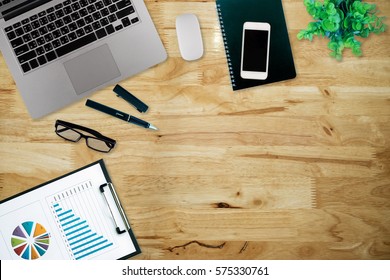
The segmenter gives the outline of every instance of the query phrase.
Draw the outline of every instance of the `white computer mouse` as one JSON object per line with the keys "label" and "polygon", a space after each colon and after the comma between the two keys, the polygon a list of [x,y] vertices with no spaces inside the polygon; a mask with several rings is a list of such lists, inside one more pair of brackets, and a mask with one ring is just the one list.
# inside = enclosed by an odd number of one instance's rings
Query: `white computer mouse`
{"label": "white computer mouse", "polygon": [[176,17],[176,29],[178,40],[179,47],[182,58],[188,61],[197,60],[203,56],[203,43],[200,26],[197,16],[193,14],[183,14]]}

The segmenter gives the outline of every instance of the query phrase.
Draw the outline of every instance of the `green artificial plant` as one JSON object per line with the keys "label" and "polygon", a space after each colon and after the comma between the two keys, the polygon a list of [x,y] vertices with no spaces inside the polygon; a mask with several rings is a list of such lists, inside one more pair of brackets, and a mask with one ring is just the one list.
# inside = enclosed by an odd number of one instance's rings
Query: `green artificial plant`
{"label": "green artificial plant", "polygon": [[384,17],[377,17],[377,12],[376,5],[363,2],[362,0],[304,0],[304,4],[308,12],[316,21],[310,22],[305,30],[301,30],[297,35],[298,40],[305,39],[312,40],[314,35],[329,38],[328,48],[331,50],[330,55],[338,60],[342,60],[342,53],[345,48],[350,48],[355,56],[362,56],[361,43],[355,37],[360,37],[364,38],[368,37],[370,33],[378,34],[385,31],[386,25],[383,23]]}

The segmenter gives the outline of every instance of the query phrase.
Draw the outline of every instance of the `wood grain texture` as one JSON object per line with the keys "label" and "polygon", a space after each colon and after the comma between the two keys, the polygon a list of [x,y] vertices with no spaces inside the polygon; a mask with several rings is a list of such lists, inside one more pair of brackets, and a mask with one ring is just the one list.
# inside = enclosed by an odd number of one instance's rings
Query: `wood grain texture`
{"label": "wood grain texture", "polygon": [[[316,39],[312,42],[296,40],[296,35],[311,20],[301,0],[283,0],[285,12],[297,73],[293,80],[232,92],[214,1],[146,0],[147,5],[169,55],[167,61],[121,83],[151,107],[148,113],[141,115],[112,94],[111,86],[92,95],[94,100],[133,114],[155,124],[161,130],[153,132],[130,125],[85,107],[83,100],[35,122],[29,117],[13,80],[2,57],[0,63],[0,200],[104,157],[104,159],[143,252],[137,259],[390,259],[390,32],[371,36],[363,42],[363,57],[357,58],[347,51],[342,63],[329,58],[326,39]],[[57,118],[93,128],[117,140],[118,146],[108,155],[89,150],[83,143],[66,143],[54,133],[54,123]],[[200,21],[206,54],[200,61],[186,62],[180,58],[175,30],[175,16],[188,12],[196,13]],[[390,1],[376,0],[382,15],[390,17]]]}

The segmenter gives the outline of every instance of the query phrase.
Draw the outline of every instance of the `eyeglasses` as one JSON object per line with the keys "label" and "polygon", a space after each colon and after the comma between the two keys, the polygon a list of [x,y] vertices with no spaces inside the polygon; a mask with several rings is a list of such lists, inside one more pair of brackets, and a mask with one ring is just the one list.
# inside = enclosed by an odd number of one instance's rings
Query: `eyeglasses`
{"label": "eyeglasses", "polygon": [[[94,150],[107,153],[115,147],[116,141],[103,135],[100,133],[92,129],[71,123],[60,120],[57,120],[55,124],[55,130],[56,134],[66,140],[74,142],[78,142],[82,138],[84,138],[88,147]],[[86,132],[93,136],[87,136],[80,132],[81,131]]]}

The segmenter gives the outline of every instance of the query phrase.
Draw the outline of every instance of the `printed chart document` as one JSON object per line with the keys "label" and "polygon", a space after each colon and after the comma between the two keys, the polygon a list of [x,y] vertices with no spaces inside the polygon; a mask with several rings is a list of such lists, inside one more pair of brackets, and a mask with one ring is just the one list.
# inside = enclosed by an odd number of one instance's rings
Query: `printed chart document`
{"label": "printed chart document", "polygon": [[128,222],[106,169],[104,162],[100,160],[87,166],[0,202],[0,259],[28,260],[61,259],[77,260],[98,259],[108,260],[113,259],[126,259],[140,253],[140,249]]}

